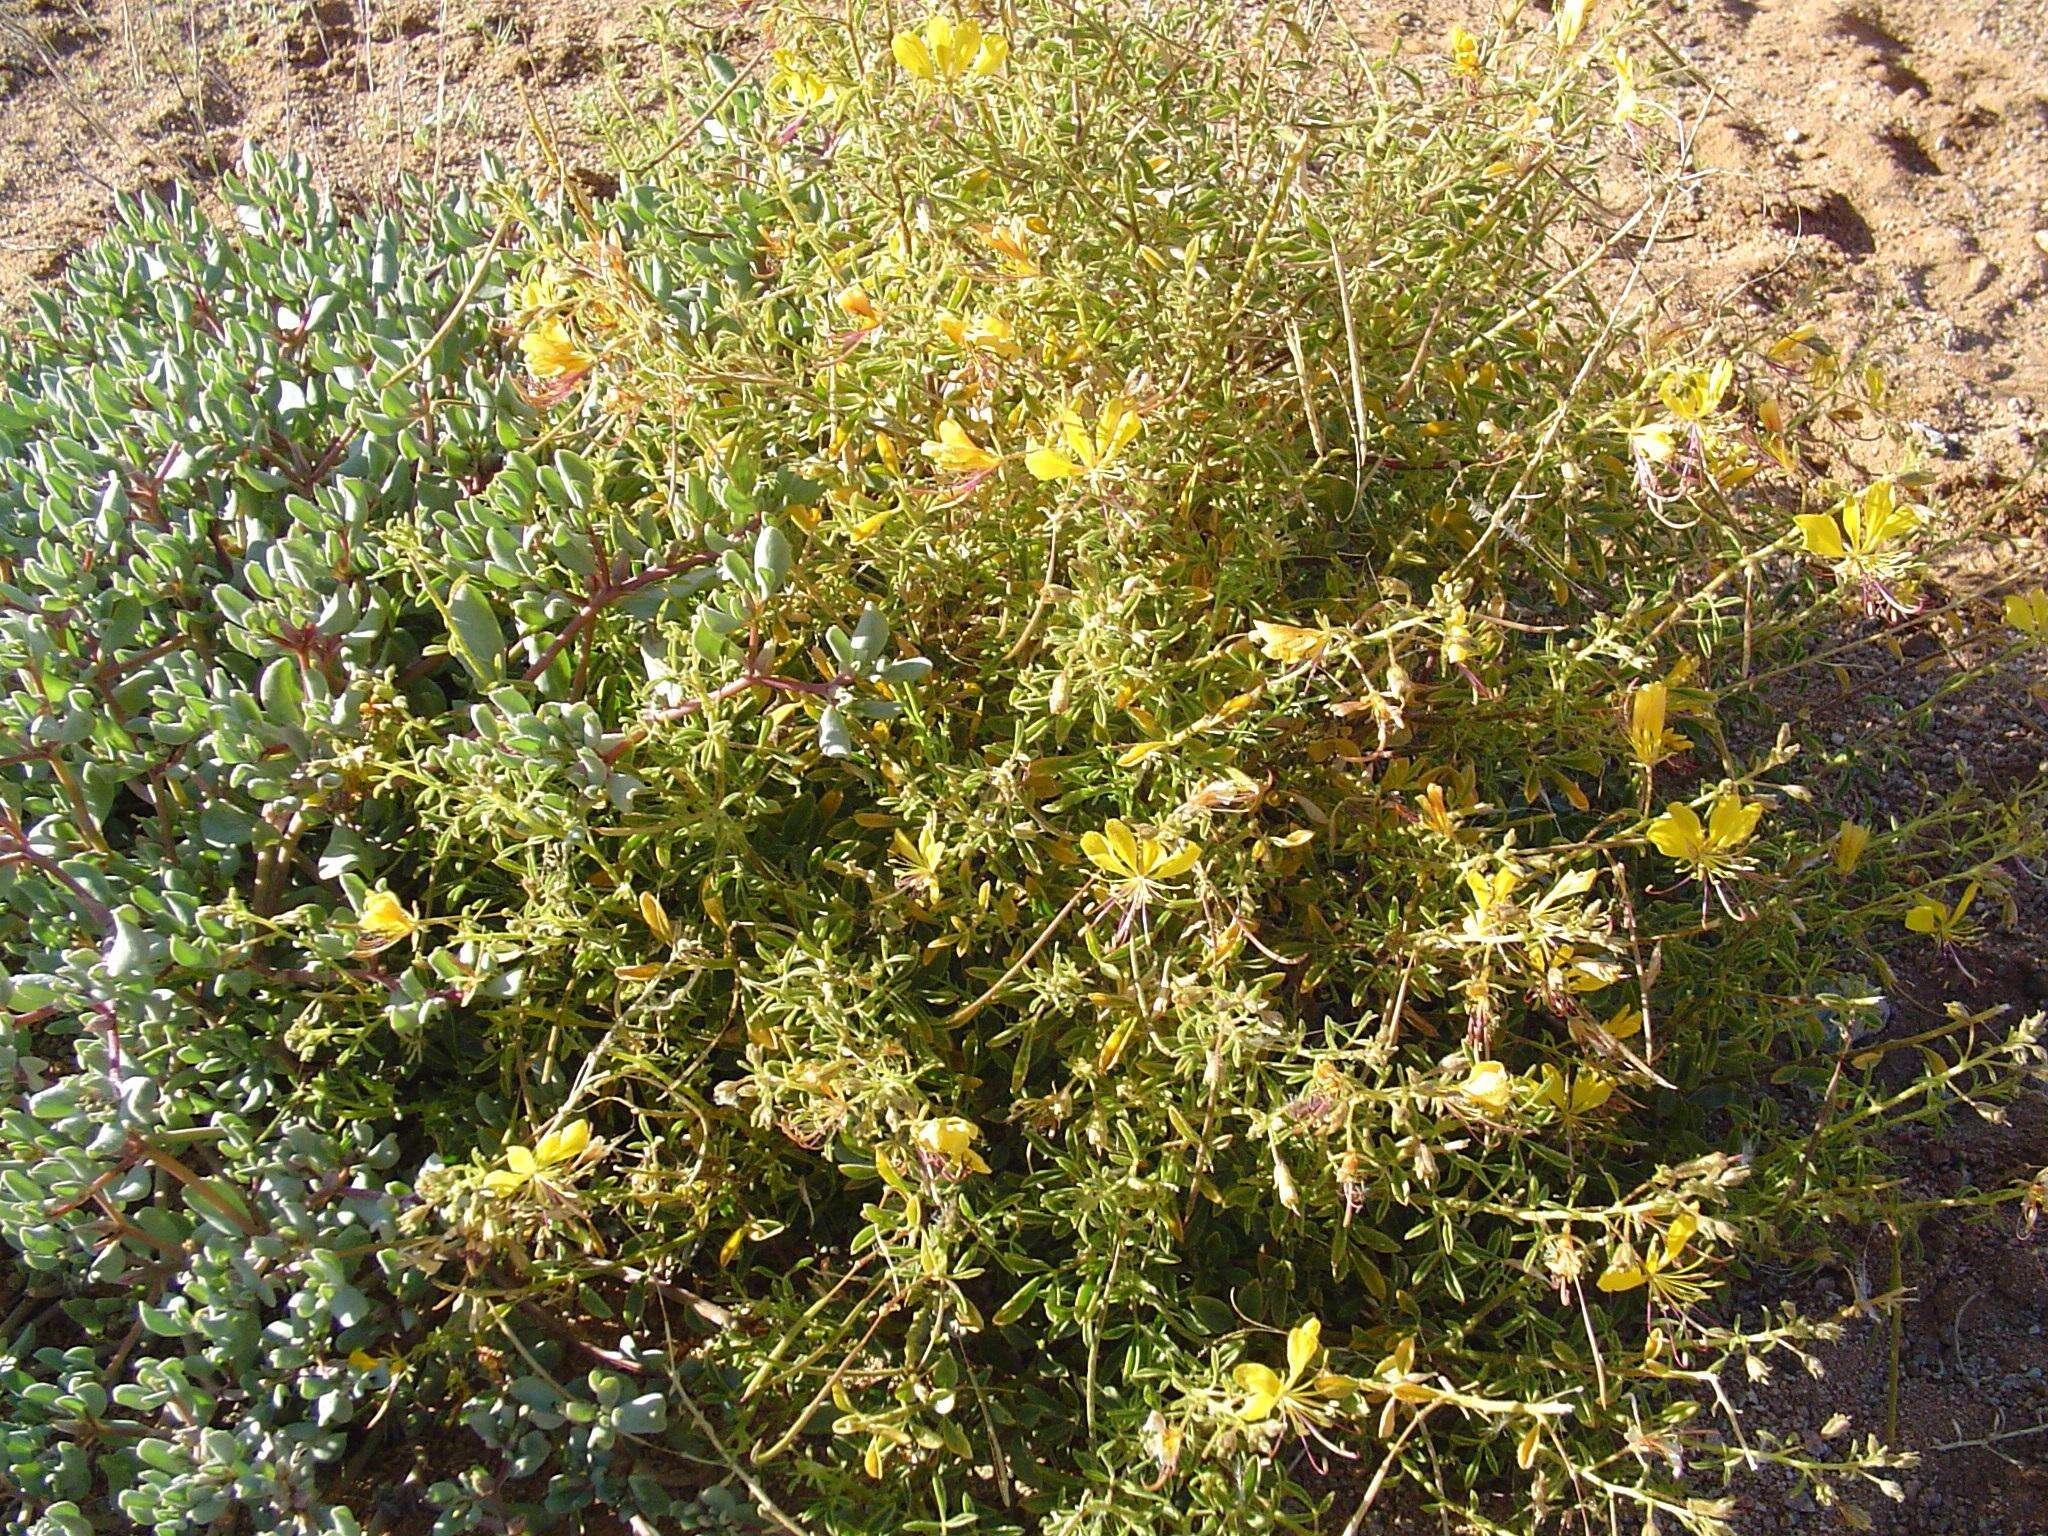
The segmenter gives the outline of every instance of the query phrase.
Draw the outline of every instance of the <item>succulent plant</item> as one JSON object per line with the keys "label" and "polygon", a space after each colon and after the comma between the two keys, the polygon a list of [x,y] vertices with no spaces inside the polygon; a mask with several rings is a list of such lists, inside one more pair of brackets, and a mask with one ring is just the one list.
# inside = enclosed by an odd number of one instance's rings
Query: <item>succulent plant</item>
{"label": "succulent plant", "polygon": [[[401,848],[406,800],[375,780],[378,753],[430,733],[445,772],[511,774],[541,825],[583,803],[621,809],[634,792],[592,707],[510,677],[505,622],[531,635],[579,611],[561,588],[597,558],[579,520],[594,472],[573,454],[534,458],[546,422],[511,364],[501,306],[512,273],[489,167],[479,194],[432,195],[413,185],[377,214],[344,214],[301,165],[254,154],[222,191],[233,222],[220,228],[183,192],[134,202],[0,346],[0,710],[0,945],[7,958],[0,1063],[17,1088],[0,1121],[0,1237],[16,1257],[0,1369],[0,1437],[15,1529],[68,1533],[120,1518],[165,1532],[198,1531],[236,1511],[260,1530],[352,1532],[357,1518],[331,1492],[366,1421],[387,1418],[404,1350],[431,1328],[435,1286],[393,1247],[408,1194],[403,1117],[323,1082],[301,1015],[324,985],[360,989],[401,1041],[416,1046],[455,1000],[515,993],[519,972],[477,944],[400,967],[363,948],[356,915]],[[486,1464],[538,1465],[501,1421],[582,1426],[544,1446],[601,1482],[618,1436],[662,1429],[662,1401],[601,1374],[568,1394],[510,1386],[472,1409]],[[649,615],[692,585],[623,576],[632,610]],[[707,586],[728,543],[716,535],[699,559],[678,561]],[[775,578],[775,542],[757,537],[749,587]],[[604,559],[654,558],[622,541]]]}

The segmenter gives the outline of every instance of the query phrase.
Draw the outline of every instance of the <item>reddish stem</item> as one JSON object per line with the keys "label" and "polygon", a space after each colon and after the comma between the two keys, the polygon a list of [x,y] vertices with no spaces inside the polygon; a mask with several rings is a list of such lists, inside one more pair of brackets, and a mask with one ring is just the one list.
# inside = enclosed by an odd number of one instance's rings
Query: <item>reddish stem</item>
{"label": "reddish stem", "polygon": [[706,551],[648,569],[618,581],[608,581],[594,592],[579,611],[523,674],[523,680],[530,683],[538,679],[562,652],[606,607],[635,592],[713,563],[714,555]]}

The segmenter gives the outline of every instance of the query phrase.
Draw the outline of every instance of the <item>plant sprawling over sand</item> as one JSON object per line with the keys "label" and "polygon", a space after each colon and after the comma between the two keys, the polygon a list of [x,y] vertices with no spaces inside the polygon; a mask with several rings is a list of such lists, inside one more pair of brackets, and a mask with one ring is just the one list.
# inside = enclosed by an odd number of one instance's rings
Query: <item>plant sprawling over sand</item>
{"label": "plant sprawling over sand", "polygon": [[2019,809],[1962,801],[1889,826],[1820,803],[1775,703],[1812,666],[1911,615],[1940,515],[1883,445],[1881,376],[1807,328],[1763,339],[1653,325],[1625,260],[1666,209],[1675,136],[1642,58],[1572,5],[1422,59],[1372,60],[1314,17],[1022,3],[997,15],[776,12],[760,64],[686,63],[667,119],[619,127],[622,187],[602,203],[505,178],[348,220],[292,168],[255,164],[222,231],[183,201],[134,209],[0,350],[0,936],[8,963],[0,1233],[15,1254],[0,1396],[13,1531],[352,1531],[432,1512],[438,1533],[573,1525],[600,1505],[646,1529],[1119,1533],[1370,1529],[1375,1503],[1431,1501],[1484,1530],[1718,1530],[1743,1458],[1793,1464],[1831,1501],[1886,1491],[1887,1453],[1852,1435],[1824,1460],[1734,1423],[1721,1373],[1796,1368],[1829,1321],[1735,1312],[1725,1282],[1884,1201],[1876,1131],[1967,1098],[1985,1111],[2034,1061],[2033,1029],[1966,1016],[1910,1037],[1882,1033],[1887,947],[1960,958],[2039,832]]}

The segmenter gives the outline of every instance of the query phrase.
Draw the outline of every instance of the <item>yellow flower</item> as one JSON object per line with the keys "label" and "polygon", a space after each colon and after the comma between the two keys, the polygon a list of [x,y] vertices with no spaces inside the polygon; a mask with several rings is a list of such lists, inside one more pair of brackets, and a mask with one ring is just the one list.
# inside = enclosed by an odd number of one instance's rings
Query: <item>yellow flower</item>
{"label": "yellow flower", "polygon": [[1833,846],[1833,863],[1838,874],[1846,878],[1857,866],[1871,838],[1871,830],[1867,827],[1851,821],[1844,821],[1839,828]]}
{"label": "yellow flower", "polygon": [[935,825],[927,824],[914,841],[903,829],[897,829],[892,836],[892,850],[906,862],[907,870],[898,883],[901,888],[920,893],[929,898],[937,898],[941,893],[947,851]]}
{"label": "yellow flower", "polygon": [[1634,62],[1624,49],[1616,48],[1610,58],[1616,79],[1613,120],[1617,125],[1640,121],[1644,114]]}
{"label": "yellow flower", "polygon": [[1733,366],[1724,358],[1707,368],[1687,367],[1668,373],[1659,384],[1659,398],[1670,412],[1682,422],[1696,424],[1715,414],[1733,379]]}
{"label": "yellow flower", "polygon": [[553,269],[543,263],[527,278],[508,289],[508,306],[514,315],[530,315],[537,311],[551,307],[563,298],[562,286]]}
{"label": "yellow flower", "polygon": [[1413,1406],[1444,1400],[1444,1391],[1430,1383],[1429,1374],[1415,1368],[1416,1342],[1412,1334],[1401,1337],[1390,1353],[1379,1361],[1367,1384],[1385,1396],[1377,1431],[1383,1440],[1394,1434],[1402,1404]]}
{"label": "yellow flower", "polygon": [[418,929],[418,920],[396,896],[387,890],[379,889],[365,898],[357,929],[381,948],[405,939]]}
{"label": "yellow flower", "polygon": [[2032,638],[2039,639],[2048,638],[2048,588],[2037,586],[2027,591],[2008,594],[2004,601],[2004,619],[2009,626]]}
{"label": "yellow flower", "polygon": [[878,320],[879,316],[871,298],[860,286],[855,285],[842,289],[835,297],[835,303],[840,310],[850,317],[872,323]]}
{"label": "yellow flower", "polygon": [[1958,900],[1951,907],[1932,897],[1923,899],[1906,912],[1905,925],[1910,931],[1931,937],[1944,944],[1960,944],[1976,936],[1977,926],[1967,915],[1979,891],[1979,884],[1973,880],[1965,888]]}
{"label": "yellow flower", "polygon": [[1644,1018],[1641,1008],[1634,1005],[1624,1005],[1601,1024],[1601,1029],[1616,1041],[1632,1038],[1641,1031]]}
{"label": "yellow flower", "polygon": [[1034,449],[1026,457],[1026,467],[1040,481],[1056,480],[1105,471],[1142,430],[1143,422],[1131,401],[1121,394],[1106,399],[1098,409],[1092,434],[1080,413],[1071,405],[1062,409],[1059,420],[1065,452],[1050,446]]}
{"label": "yellow flower", "polygon": [[1615,1081],[1593,1068],[1584,1069],[1567,1078],[1561,1069],[1553,1065],[1545,1065],[1535,1096],[1536,1102],[1556,1109],[1567,1120],[1577,1119],[1601,1107],[1611,1098],[1616,1086]]}
{"label": "yellow flower", "polygon": [[520,338],[520,347],[528,373],[536,379],[547,379],[583,373],[593,365],[594,359],[573,338],[562,320],[550,319],[525,331]]}
{"label": "yellow flower", "polygon": [[1287,1336],[1287,1372],[1284,1377],[1264,1364],[1249,1362],[1237,1366],[1232,1377],[1242,1396],[1235,1411],[1239,1420],[1252,1425],[1277,1417],[1296,1431],[1327,1416],[1331,1403],[1353,1392],[1356,1383],[1340,1375],[1315,1370],[1322,1356],[1319,1320],[1311,1316],[1296,1325]]}
{"label": "yellow flower", "polygon": [[854,543],[862,543],[877,534],[894,517],[896,508],[886,508],[846,525],[846,536]]}
{"label": "yellow flower", "polygon": [[1202,850],[1198,844],[1188,842],[1170,854],[1162,843],[1149,836],[1141,836],[1119,819],[1110,819],[1100,832],[1088,832],[1081,840],[1082,851],[1104,873],[1112,879],[1125,897],[1143,901],[1156,889],[1185,875],[1199,860]]}
{"label": "yellow flower", "polygon": [[1738,852],[1754,833],[1763,809],[1761,803],[1743,801],[1738,791],[1729,790],[1716,797],[1705,826],[1690,806],[1674,802],[1647,828],[1650,842],[1672,860],[1689,866],[1702,877],[1731,872],[1739,867]]}
{"label": "yellow flower", "polygon": [[1007,57],[1008,43],[1000,34],[983,34],[977,22],[970,18],[957,21],[944,14],[934,14],[926,21],[921,35],[907,31],[895,35],[891,49],[898,64],[913,77],[929,84],[947,86],[969,77],[988,77],[1001,69]]}
{"label": "yellow flower", "polygon": [[971,1121],[954,1115],[922,1121],[913,1130],[913,1139],[924,1152],[952,1168],[970,1170],[983,1174],[989,1173],[989,1167],[973,1147],[980,1138],[980,1129]]}
{"label": "yellow flower", "polygon": [[1682,1263],[1687,1247],[1698,1228],[1698,1216],[1682,1206],[1671,1218],[1661,1238],[1652,1241],[1640,1259],[1630,1244],[1623,1242],[1596,1283],[1602,1292],[1623,1293],[1648,1285],[1656,1295],[1674,1300],[1696,1299],[1701,1292],[1695,1281],[1699,1269]]}
{"label": "yellow flower", "polygon": [[552,1185],[554,1174],[568,1171],[584,1159],[591,1148],[591,1134],[588,1120],[579,1119],[558,1130],[548,1133],[532,1148],[516,1143],[506,1146],[504,1158],[505,1167],[487,1172],[484,1183],[487,1192],[502,1198],[516,1193],[530,1184]]}
{"label": "yellow flower", "polygon": [[1773,342],[1765,351],[1766,358],[1774,365],[1788,371],[1802,372],[1816,364],[1829,362],[1833,355],[1832,348],[1819,334],[1817,326],[1811,323],[1803,323]]}
{"label": "yellow flower", "polygon": [[1637,424],[1628,429],[1628,442],[1632,454],[1651,463],[1666,463],[1673,457],[1677,447],[1677,425],[1667,419]]}
{"label": "yellow flower", "polygon": [[980,232],[989,249],[1002,259],[1006,270],[1016,276],[1038,276],[1042,270],[1033,252],[1034,221],[1013,215],[981,228]]}
{"label": "yellow flower", "polygon": [[1466,77],[1477,77],[1482,69],[1479,39],[1463,25],[1453,24],[1446,35],[1445,52],[1450,60],[1453,73]]}
{"label": "yellow flower", "polygon": [[1475,868],[1465,871],[1464,881],[1475,902],[1475,913],[1467,919],[1466,930],[1476,936],[1481,936],[1489,932],[1492,919],[1512,904],[1513,894],[1523,882],[1522,872],[1511,864],[1503,864],[1489,875]]}
{"label": "yellow flower", "polygon": [[1577,39],[1583,27],[1586,9],[1586,0],[1560,0],[1553,13],[1553,23],[1559,48],[1568,48]]}
{"label": "yellow flower", "polygon": [[1471,807],[1461,803],[1454,803],[1441,783],[1432,783],[1413,799],[1418,815],[1423,825],[1436,834],[1452,841],[1462,841],[1459,823]]}
{"label": "yellow flower", "polygon": [[1689,745],[1685,737],[1667,729],[1668,686],[1659,680],[1638,689],[1632,702],[1629,732],[1630,747],[1636,763],[1650,771],[1676,752],[1683,750]]}
{"label": "yellow flower", "polygon": [[1446,667],[1460,667],[1473,658],[1475,639],[1470,610],[1460,598],[1452,597],[1446,607],[1443,623],[1443,634],[1440,650]]}
{"label": "yellow flower", "polygon": [[1319,659],[1335,637],[1335,631],[1327,627],[1306,628],[1266,621],[1255,621],[1253,628],[1266,658],[1290,666]]}
{"label": "yellow flower", "polygon": [[1896,572],[1905,554],[1892,546],[1918,529],[1926,510],[1917,504],[1900,502],[1892,481],[1882,479],[1860,492],[1844,498],[1831,513],[1800,515],[1794,518],[1808,552],[1834,564],[1838,575],[1846,579],[1878,579]]}
{"label": "yellow flower", "polygon": [[783,97],[792,107],[802,111],[829,104],[838,93],[824,78],[804,66],[791,50],[777,49],[770,55],[775,68],[770,78],[769,89]]}
{"label": "yellow flower", "polygon": [[1512,1098],[1513,1079],[1500,1062],[1488,1059],[1475,1062],[1467,1076],[1457,1087],[1460,1095],[1486,1111],[1497,1114],[1506,1109]]}
{"label": "yellow flower", "polygon": [[980,447],[956,420],[949,418],[939,425],[937,440],[926,440],[921,449],[941,471],[951,474],[971,474],[993,470],[1003,462],[1002,456]]}
{"label": "yellow flower", "polygon": [[987,315],[967,319],[949,312],[941,312],[938,321],[939,330],[955,347],[963,351],[982,351],[1006,358],[1014,358],[1022,351],[1010,323],[999,316]]}

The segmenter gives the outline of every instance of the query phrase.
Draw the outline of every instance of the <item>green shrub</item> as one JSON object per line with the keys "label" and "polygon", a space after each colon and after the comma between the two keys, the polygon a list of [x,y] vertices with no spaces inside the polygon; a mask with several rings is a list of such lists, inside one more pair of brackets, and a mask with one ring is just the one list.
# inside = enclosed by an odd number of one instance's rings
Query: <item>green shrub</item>
{"label": "green shrub", "polygon": [[1366,64],[1337,34],[1182,10],[1152,21],[1027,4],[980,36],[785,11],[758,79],[715,59],[666,122],[620,126],[623,189],[601,205],[492,177],[479,195],[342,220],[289,168],[258,164],[219,234],[186,203],[138,208],[37,307],[0,362],[0,613],[9,670],[0,851],[15,1101],[0,1122],[0,1231],[20,1257],[0,1376],[16,1529],[351,1529],[433,1510],[437,1532],[574,1524],[596,1505],[657,1528],[1117,1532],[1339,1529],[1391,1488],[1501,1531],[1585,1510],[1620,1528],[1718,1529],[1723,1481],[1747,1456],[1795,1464],[1830,1498],[1890,1464],[1873,1440],[1826,1464],[1728,1423],[1717,1373],[1796,1360],[1830,1322],[1730,1314],[1726,1279],[1883,1204],[1878,1128],[1997,1098],[2034,1059],[2036,1026],[1881,1036],[1883,961],[1912,909],[2005,874],[2040,838],[2022,809],[1957,803],[1859,838],[1800,781],[1774,706],[1851,604],[1863,644],[1912,603],[1917,554],[1938,529],[1910,474],[1853,474],[1838,439],[1870,425],[1879,378],[1810,337],[1650,339],[1573,232],[1595,186],[1664,189],[1660,122],[1624,52],[1523,29],[1419,63]]}

